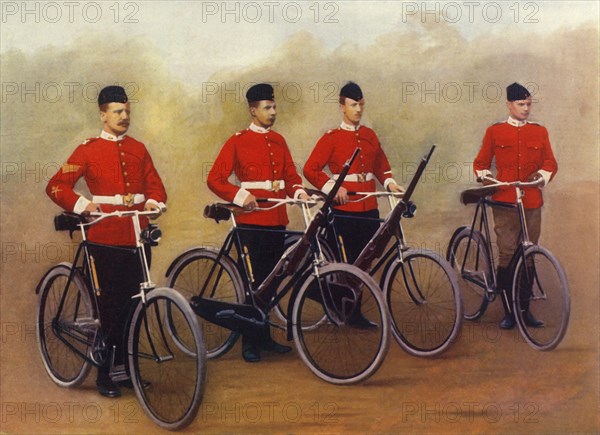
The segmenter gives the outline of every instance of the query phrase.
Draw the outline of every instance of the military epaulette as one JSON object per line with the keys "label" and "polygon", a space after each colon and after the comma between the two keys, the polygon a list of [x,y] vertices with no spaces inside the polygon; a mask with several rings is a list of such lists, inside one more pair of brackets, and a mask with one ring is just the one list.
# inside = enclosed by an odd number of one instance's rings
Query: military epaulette
{"label": "military epaulette", "polygon": [[495,124],[491,124],[495,126],[496,125],[502,124],[507,122],[505,121],[499,121],[497,122],[493,123]]}
{"label": "military epaulette", "polygon": [[248,129],[244,129],[244,130],[239,131],[235,133],[236,136],[240,136],[244,134],[248,131]]}
{"label": "military epaulette", "polygon": [[335,128],[337,129],[332,129],[327,132],[326,134],[331,134],[337,132],[341,130],[340,128]]}
{"label": "military epaulette", "polygon": [[529,121],[528,119],[527,123],[530,124],[532,124],[540,126],[542,126],[539,122],[533,121]]}
{"label": "military epaulette", "polygon": [[92,137],[94,138],[89,138],[85,140],[80,144],[82,145],[86,145],[99,139],[99,137]]}

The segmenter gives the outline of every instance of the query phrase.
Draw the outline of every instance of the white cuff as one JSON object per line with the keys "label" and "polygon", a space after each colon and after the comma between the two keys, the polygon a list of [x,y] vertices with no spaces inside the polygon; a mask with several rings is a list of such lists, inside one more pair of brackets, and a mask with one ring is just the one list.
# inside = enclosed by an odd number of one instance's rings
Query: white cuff
{"label": "white cuff", "polygon": [[146,205],[149,204],[151,204],[155,206],[161,210],[161,212],[162,212],[166,211],[167,207],[166,206],[163,202],[159,202],[153,199],[149,199],[146,201]]}
{"label": "white cuff", "polygon": [[384,189],[388,190],[387,189],[389,184],[393,183],[397,185],[396,181],[392,178],[388,178],[384,180]]}
{"label": "white cuff", "polygon": [[303,189],[299,189],[295,191],[294,195],[294,199],[297,200],[302,193],[307,194],[305,190]]}
{"label": "white cuff", "polygon": [[242,188],[240,188],[236,194],[233,200],[233,203],[238,206],[243,207],[245,199],[252,193]]}
{"label": "white cuff", "polygon": [[489,175],[490,176],[492,175],[491,171],[487,170],[489,169],[486,169],[482,170],[475,170],[475,173],[477,177],[482,179],[483,178]]}
{"label": "white cuff", "polygon": [[80,214],[84,212],[86,208],[86,207],[92,202],[83,196],[80,196],[73,208],[73,212],[77,214]]}
{"label": "white cuff", "polygon": [[546,186],[549,182],[552,175],[552,173],[548,171],[543,170],[539,170],[538,172],[542,177],[544,181],[544,185],[540,186],[540,188],[542,188]]}
{"label": "white cuff", "polygon": [[329,194],[330,190],[331,191],[335,184],[335,180],[331,179],[330,179],[322,186],[321,191],[326,194]]}

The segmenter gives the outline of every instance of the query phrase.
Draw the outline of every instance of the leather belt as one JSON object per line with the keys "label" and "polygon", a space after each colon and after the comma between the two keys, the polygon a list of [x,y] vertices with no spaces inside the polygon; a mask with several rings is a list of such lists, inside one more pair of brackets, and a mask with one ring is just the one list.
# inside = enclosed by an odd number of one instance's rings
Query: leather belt
{"label": "leather belt", "polygon": [[245,189],[260,189],[272,191],[276,192],[280,190],[285,188],[285,180],[267,180],[265,181],[245,182],[241,182],[241,187]]}
{"label": "leather belt", "polygon": [[[375,177],[373,173],[367,172],[369,173],[361,173],[349,174],[345,177],[344,181],[357,182],[364,182],[373,180]],[[339,178],[339,174],[334,174],[332,179],[336,180]]]}
{"label": "leather belt", "polygon": [[134,194],[130,193],[125,195],[118,194],[113,196],[93,196],[92,200],[94,203],[101,204],[121,205],[129,207],[145,202],[146,199],[144,194]]}

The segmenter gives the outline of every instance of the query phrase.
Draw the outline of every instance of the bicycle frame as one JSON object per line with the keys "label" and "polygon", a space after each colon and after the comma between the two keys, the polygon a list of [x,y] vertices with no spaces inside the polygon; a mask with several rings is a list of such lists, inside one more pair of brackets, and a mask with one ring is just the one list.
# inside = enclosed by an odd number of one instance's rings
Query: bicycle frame
{"label": "bicycle frame", "polygon": [[[463,278],[486,289],[486,298],[491,302],[496,296],[498,281],[491,241],[491,236],[489,220],[487,214],[487,207],[497,207],[509,209],[517,209],[520,225],[520,241],[509,264],[511,269],[515,267],[517,261],[520,257],[524,257],[526,249],[534,244],[529,239],[524,208],[522,200],[524,193],[521,187],[528,186],[535,186],[535,183],[523,183],[519,182],[507,183],[503,183],[491,178],[496,183],[488,187],[503,186],[514,186],[516,190],[516,202],[512,203],[498,202],[483,196],[477,201],[475,213],[470,228],[470,236],[462,263],[461,272]],[[488,283],[484,274],[483,282],[478,281],[470,275],[465,273],[464,269],[465,259],[468,257],[475,231],[484,234],[484,241],[488,250],[490,263],[490,271],[492,283]]]}
{"label": "bicycle frame", "polygon": [[[68,347],[85,360],[98,367],[105,363],[105,359],[101,358],[97,360],[92,356],[87,356],[62,336],[64,334],[93,348],[102,332],[100,324],[98,298],[101,294],[93,257],[88,250],[88,246],[98,246],[116,250],[132,252],[137,251],[144,280],[140,283],[140,292],[132,296],[132,299],[139,298],[141,304],[146,305],[146,293],[156,287],[150,278],[148,262],[141,234],[142,233],[139,221],[139,215],[151,215],[155,212],[124,211],[124,212],[117,211],[112,213],[91,213],[91,217],[98,217],[93,221],[84,223],[79,216],[75,215],[80,220],[78,224],[82,238],[75,255],[68,279],[61,297],[56,316],[52,321],[52,328],[55,335]],[[92,341],[84,337],[86,332],[61,327],[57,321],[60,317],[63,310],[69,287],[72,283],[76,273],[81,273],[84,279],[88,281],[90,292],[93,314],[92,321],[96,330]],[[90,226],[110,217],[132,217],[136,239],[136,246],[129,248],[94,243],[87,240],[86,229]],[[161,359],[157,352],[148,329],[148,323],[145,318],[146,332],[154,355],[147,355],[160,363]],[[114,372],[114,351],[110,366],[115,380],[127,379],[126,370]],[[162,328],[162,324],[158,322],[161,328],[161,335],[164,343],[172,359],[172,353],[168,347],[165,332]],[[78,292],[77,297],[75,315],[77,315],[79,306],[81,302],[81,296]],[[81,332],[81,336],[77,336],[76,332]],[[146,316],[145,309],[142,315]],[[74,324],[76,319],[72,319]]]}
{"label": "bicycle frame", "polygon": [[[271,272],[254,292],[251,288],[251,272],[248,268],[246,253],[242,249],[240,253],[242,260],[247,289],[251,297],[252,305],[238,304],[230,304],[213,300],[202,296],[192,298],[191,306],[197,314],[211,322],[237,332],[242,332],[247,335],[256,335],[261,336],[266,333],[265,329],[267,325],[279,326],[266,321],[266,314],[276,306],[289,292],[293,291],[291,296],[292,300],[299,289],[296,285],[304,277],[311,273],[319,275],[319,267],[323,261],[323,257],[317,235],[320,228],[325,227],[327,218],[325,211],[328,210],[352,163],[360,151],[358,147],[346,163],[340,175],[321,208],[315,215],[311,216],[307,203],[300,202],[307,225],[298,242],[287,250]],[[217,260],[211,268],[209,275],[200,294],[204,291],[220,258],[231,251],[236,233],[241,230],[237,227],[234,217],[233,222],[233,228],[219,252]],[[269,302],[261,299],[277,278],[292,275],[291,280],[281,289],[277,289],[275,296]],[[312,268],[308,270],[301,269],[302,260],[310,249],[313,255]],[[293,334],[291,322],[287,322],[287,338],[291,339]],[[264,309],[259,309],[255,299],[260,299],[267,304]],[[291,318],[292,303],[288,305],[288,319]],[[223,206],[231,211],[231,205]],[[238,237],[237,246],[242,247]],[[329,308],[325,305],[325,311]]]}

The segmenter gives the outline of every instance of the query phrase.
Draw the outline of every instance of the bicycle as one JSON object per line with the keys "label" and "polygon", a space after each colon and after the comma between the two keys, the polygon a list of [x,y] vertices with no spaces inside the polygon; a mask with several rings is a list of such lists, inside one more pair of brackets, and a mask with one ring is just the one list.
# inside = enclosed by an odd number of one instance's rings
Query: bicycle
{"label": "bicycle", "polygon": [[[100,367],[108,361],[110,365],[110,377],[116,382],[131,379],[137,397],[146,414],[159,426],[173,431],[188,426],[196,416],[203,397],[206,383],[206,353],[200,328],[195,315],[187,302],[180,294],[169,288],[156,288],[150,277],[144,244],[157,244],[161,234],[157,226],[141,231],[139,217],[156,213],[133,210],[108,213],[90,213],[91,221],[73,213],[63,213],[55,218],[56,231],[81,232],[82,238],[72,263],[65,262],[51,268],[42,278],[36,289],[39,299],[36,328],[39,348],[45,368],[50,378],[60,387],[76,387],[84,381],[92,366]],[[129,375],[125,366],[114,364],[114,349],[109,349],[104,337],[97,298],[102,291],[99,285],[93,256],[88,250],[98,245],[110,250],[124,250],[138,254],[144,280],[140,284],[140,292],[132,297],[138,300],[131,311],[123,345],[127,352]],[[86,239],[86,229],[107,218],[132,218],[137,246],[129,248],[95,244]],[[168,308],[171,315],[169,328],[164,323],[164,311]],[[177,340],[173,338],[169,331],[177,331]],[[185,353],[181,349],[181,343],[185,343]]]}
{"label": "bicycle", "polygon": [[[428,249],[410,248],[406,239],[401,222],[402,218],[413,218],[417,206],[409,200],[435,148],[433,145],[429,152],[422,158],[418,168],[405,193],[377,192],[348,192],[349,195],[360,195],[358,199],[349,200],[356,203],[371,197],[382,197],[388,199],[391,211],[385,219],[345,216],[334,216],[331,209],[327,226],[319,237],[337,261],[347,262],[343,240],[336,231],[334,223],[335,219],[355,219],[362,222],[375,221],[381,224],[376,232],[353,264],[373,277],[379,270],[383,270],[379,284],[384,294],[391,317],[393,336],[402,349],[413,356],[430,357],[438,355],[447,350],[459,334],[463,323],[462,304],[458,279],[453,269],[441,255]],[[394,240],[390,247],[389,240]]]}
{"label": "bicycle", "polygon": [[[232,348],[240,333],[262,339],[270,338],[270,327],[286,330],[288,340],[294,339],[297,350],[303,361],[317,377],[334,384],[353,384],[367,379],[379,368],[388,349],[389,317],[381,292],[370,276],[354,266],[327,262],[322,253],[317,233],[326,223],[326,211],[360,149],[344,165],[340,178],[319,210],[312,216],[308,208],[315,203],[296,200],[277,201],[273,207],[298,203],[309,223],[295,244],[287,249],[272,271],[256,290],[252,290],[252,272],[250,259],[239,238],[240,229],[235,222],[235,214],[243,210],[230,204],[214,204],[205,208],[205,216],[217,221],[232,218],[232,227],[220,249],[194,248],[185,252],[173,261],[167,272],[168,285],[187,295],[195,312],[205,320],[201,322],[208,343],[207,348],[209,358],[219,357]],[[285,325],[269,320],[270,313],[288,293],[289,301]],[[375,327],[367,329],[358,328],[353,320],[360,314],[369,317]],[[268,301],[261,300],[271,284],[276,287],[275,295]],[[241,259],[242,267],[230,256],[233,249]],[[260,309],[257,303],[260,299],[267,307]],[[285,284],[282,277],[292,276]],[[245,303],[247,295],[251,303]]]}
{"label": "bicycle", "polygon": [[[465,318],[469,320],[477,320],[483,315],[489,303],[494,301],[499,294],[506,299],[505,289],[499,288],[493,255],[487,210],[489,206],[517,209],[520,223],[520,242],[510,263],[512,304],[511,308],[520,332],[528,344],[538,350],[546,351],[554,349],[562,340],[567,330],[570,312],[570,298],[566,275],[560,263],[550,251],[530,241],[527,229],[524,208],[522,201],[524,187],[538,187],[542,181],[524,182],[501,182],[490,177],[486,177],[492,184],[487,186],[469,189],[462,192],[461,201],[464,205],[477,204],[471,226],[462,226],[455,231],[450,241],[446,257],[460,276],[461,288],[465,306]],[[502,187],[514,187],[516,191],[516,203],[512,204],[494,201],[488,197]],[[530,324],[524,317],[528,311],[536,318],[543,321],[543,326]]]}

